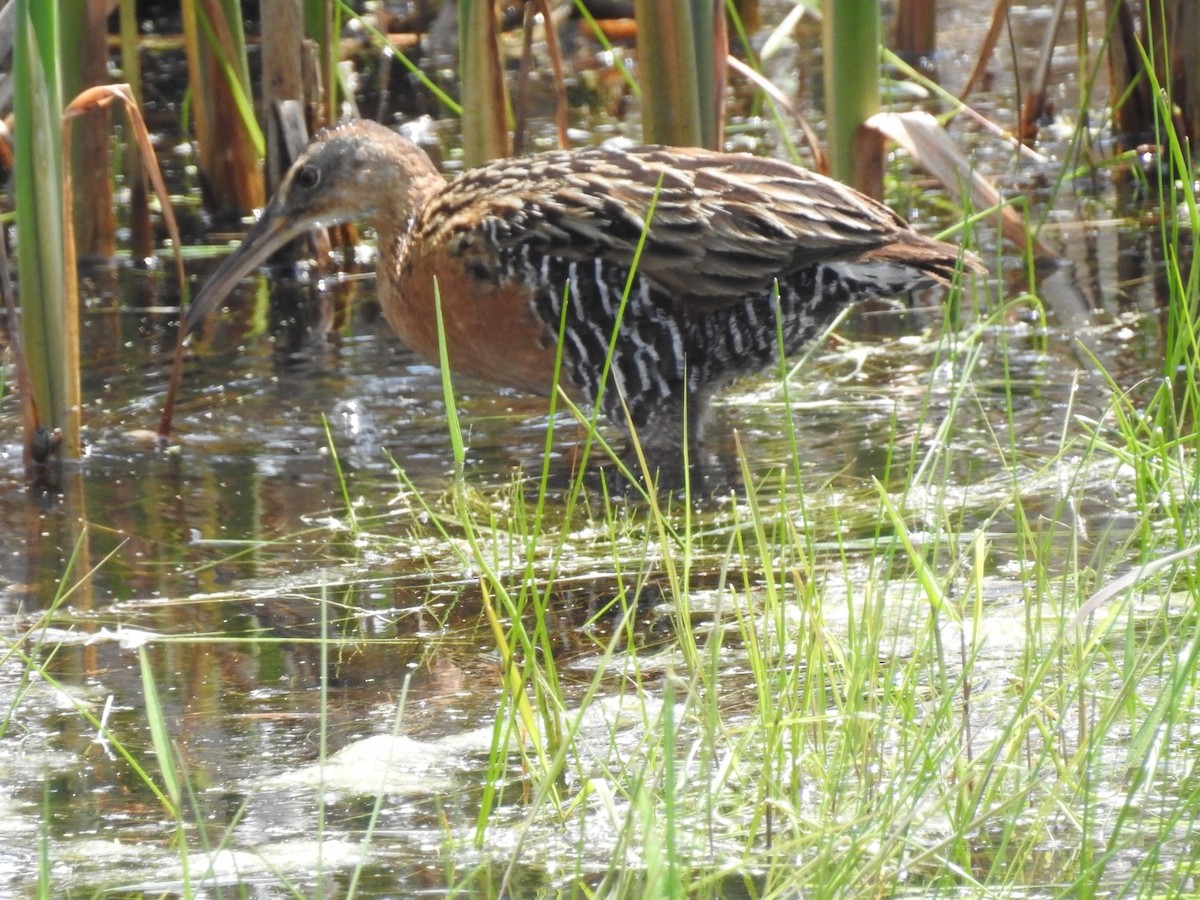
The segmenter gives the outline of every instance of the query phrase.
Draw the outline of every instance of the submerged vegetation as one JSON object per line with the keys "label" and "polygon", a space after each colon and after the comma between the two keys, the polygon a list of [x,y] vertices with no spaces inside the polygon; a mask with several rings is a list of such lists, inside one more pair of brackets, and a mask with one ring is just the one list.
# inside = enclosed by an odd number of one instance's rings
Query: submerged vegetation
{"label": "submerged vegetation", "polygon": [[[47,512],[34,515],[17,476],[0,506],[6,522],[27,521],[28,574],[0,587],[0,771],[10,786],[0,883],[43,896],[404,895],[421,891],[463,896],[877,897],[906,895],[1175,896],[1194,893],[1200,870],[1197,836],[1198,625],[1197,285],[1191,264],[1200,227],[1191,162],[1153,65],[1145,68],[1159,127],[1152,168],[1125,154],[1087,171],[1125,180],[1154,231],[1161,309],[1098,310],[1083,324],[1056,268],[1028,252],[1036,237],[1066,248],[1058,205],[1097,138],[1080,124],[1038,172],[1051,186],[1029,198],[1030,239],[1017,250],[997,248],[989,210],[969,216],[890,183],[889,198],[921,218],[967,225],[959,237],[991,263],[997,278],[956,287],[941,311],[861,312],[773,376],[742,385],[719,405],[734,438],[718,449],[728,476],[687,496],[631,490],[590,410],[538,407],[430,372],[387,349],[356,363],[373,334],[369,314],[355,308],[338,346],[308,365],[251,310],[229,352],[202,346],[193,361],[180,448],[153,456],[112,435],[150,415],[143,369],[163,370],[174,331],[149,325],[159,357],[124,364],[138,375],[132,398],[96,411],[95,451]],[[132,476],[101,486],[96,472],[121,453],[136,458]],[[372,422],[371,405],[404,415],[399,434]],[[305,423],[286,435],[282,424],[300,409]]]}

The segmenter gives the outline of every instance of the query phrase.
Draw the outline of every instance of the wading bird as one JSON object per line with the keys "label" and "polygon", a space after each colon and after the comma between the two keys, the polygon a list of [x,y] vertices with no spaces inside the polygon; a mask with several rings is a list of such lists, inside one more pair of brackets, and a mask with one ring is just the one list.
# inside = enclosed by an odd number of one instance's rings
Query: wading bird
{"label": "wading bird", "polygon": [[376,231],[378,293],[384,316],[403,342],[428,360],[439,360],[435,295],[440,301],[450,368],[501,385],[543,394],[551,391],[557,353],[562,353],[562,388],[588,409],[602,392],[601,408],[611,422],[637,440],[661,485],[680,486],[688,464],[697,475],[706,414],[712,395],[736,378],[776,364],[781,335],[784,354],[796,352],[848,304],[866,298],[897,296],[953,280],[958,270],[982,270],[978,262],[952,245],[920,235],[891,210],[842,184],[781,161],[740,154],[655,146],[621,149],[594,147],[499,160],[445,181],[421,148],[380,124],[355,119],[324,130],[303,151],[240,246],[220,266],[189,309],[182,327],[191,332],[241,279],[280,247],[310,229],[350,221],[365,223]]}

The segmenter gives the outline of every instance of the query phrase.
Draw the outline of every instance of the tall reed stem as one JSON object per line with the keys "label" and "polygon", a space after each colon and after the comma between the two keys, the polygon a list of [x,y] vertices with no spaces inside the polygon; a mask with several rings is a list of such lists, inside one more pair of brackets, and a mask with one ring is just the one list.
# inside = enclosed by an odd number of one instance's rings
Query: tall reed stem
{"label": "tall reed stem", "polygon": [[704,141],[701,108],[699,65],[695,36],[697,25],[690,0],[639,0],[635,3],[638,31],[638,60],[642,102],[643,136],[645,142],[697,147]]}
{"label": "tall reed stem", "polygon": [[[62,143],[62,109],[59,36],[59,5],[57,0],[18,0],[14,67],[15,169],[14,173],[18,232],[18,264],[21,277],[21,335],[39,422],[46,430],[62,429],[61,455],[71,459],[80,457],[80,386],[78,360],[78,307],[73,239],[65,214]],[[38,434],[25,434],[26,462],[40,455]]]}
{"label": "tall reed stem", "polygon": [[460,79],[462,87],[462,138],[464,161],[467,166],[474,166],[510,154],[508,123],[508,100],[496,29],[496,17],[490,0],[465,0],[460,6],[459,34],[460,42]]}
{"label": "tall reed stem", "polygon": [[880,14],[878,0],[823,0],[823,28],[825,99],[827,123],[827,147],[831,176],[848,183],[854,182],[860,126],[879,110],[879,76],[878,49],[880,45]]}

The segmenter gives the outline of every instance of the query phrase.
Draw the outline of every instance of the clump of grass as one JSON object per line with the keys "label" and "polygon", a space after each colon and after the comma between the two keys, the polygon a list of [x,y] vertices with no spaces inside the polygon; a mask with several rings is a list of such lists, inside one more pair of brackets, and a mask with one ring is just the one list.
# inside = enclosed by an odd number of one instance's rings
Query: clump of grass
{"label": "clump of grass", "polygon": [[[513,773],[509,742],[498,738],[473,844],[517,867],[566,866],[548,834],[576,834],[573,877],[603,895],[719,895],[734,887],[760,895],[878,896],[913,890],[1001,890],[1065,885],[1084,892],[1134,885],[1139,896],[1182,887],[1193,868],[1188,852],[1141,853],[1148,835],[1176,848],[1192,821],[1193,798],[1170,737],[1194,724],[1198,658],[1190,551],[1152,568],[1129,569],[1194,533],[1192,440],[1175,429],[1152,430],[1119,392],[1101,421],[1081,421],[1072,404],[1063,409],[1057,448],[1034,455],[1024,448],[1018,426],[1020,388],[1006,362],[986,396],[977,389],[983,359],[1006,360],[1007,318],[1036,297],[983,307],[974,324],[949,320],[932,356],[949,381],[930,380],[916,432],[893,423],[886,470],[875,485],[874,532],[868,541],[842,536],[838,503],[805,485],[803,452],[797,441],[777,477],[759,480],[743,456],[743,488],[731,505],[711,511],[695,507],[572,495],[550,525],[544,480],[532,499],[519,484],[497,502],[469,502],[466,484],[456,488],[451,518],[466,540],[436,525],[500,601],[489,614],[505,673],[496,734],[523,735],[531,750]],[[615,584],[656,576],[674,626],[669,642],[651,650],[637,631],[636,590],[613,589],[622,617],[598,647],[584,683],[560,670],[544,615],[560,578],[609,557]],[[1134,491],[1131,526],[1098,534],[1085,506],[1098,487]],[[420,501],[430,523],[448,520],[435,503]],[[520,825],[512,819],[512,791],[519,791]]]}

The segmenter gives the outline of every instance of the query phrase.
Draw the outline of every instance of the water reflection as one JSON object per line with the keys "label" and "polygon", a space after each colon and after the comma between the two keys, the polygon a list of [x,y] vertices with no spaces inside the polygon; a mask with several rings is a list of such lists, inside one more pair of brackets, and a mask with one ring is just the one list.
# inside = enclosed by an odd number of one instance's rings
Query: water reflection
{"label": "water reflection", "polygon": [[[91,541],[65,582],[82,582],[74,602],[174,595],[271,572],[262,563],[304,553],[303,524],[324,511],[337,518],[343,501],[331,455],[330,438],[346,475],[348,496],[369,508],[384,506],[399,490],[385,447],[419,487],[441,492],[452,470],[439,375],[392,339],[369,297],[370,281],[336,282],[336,289],[318,290],[312,284],[266,293],[264,282],[250,284],[190,358],[176,424],[178,451],[162,455],[147,447],[143,433],[155,427],[173,329],[172,302],[164,277],[112,267],[92,272],[96,298],[85,315],[88,457],[63,473],[59,496],[30,497],[21,481],[18,447],[8,446],[0,521],[10,541],[0,575],[8,608],[46,608],[85,529]],[[1142,229],[1093,229],[1073,264],[1049,275],[1098,292],[1075,291],[1076,304],[1052,308],[1049,335],[1032,325],[996,331],[972,379],[976,408],[959,412],[959,440],[981,437],[981,467],[988,466],[988,417],[1001,406],[1011,422],[1010,441],[1033,453],[1054,453],[1069,414],[1102,420],[1109,402],[1099,373],[1079,366],[1077,341],[1103,361],[1116,381],[1131,386],[1154,375],[1162,344],[1156,281],[1148,278],[1122,281],[1148,249]],[[863,310],[789,387],[808,481],[857,483],[887,475],[899,484],[906,471],[886,457],[890,434],[915,448],[928,439],[941,402],[937,387],[926,399],[928,376],[954,378],[955,346],[935,334],[940,313]],[[457,380],[472,473],[502,483],[515,471],[537,474],[544,440],[545,400],[495,390],[466,378]],[[734,429],[763,470],[786,463],[791,445],[774,401],[749,409],[737,392],[761,389],[748,383],[720,402],[709,434],[730,486],[737,486]],[[551,468],[569,479],[576,426],[563,420]],[[976,480],[970,446],[954,462],[964,484]],[[127,288],[137,299],[133,308],[115,306],[112,297]],[[342,332],[327,325],[344,318],[348,325]],[[267,306],[267,297],[284,298],[282,307]]]}

